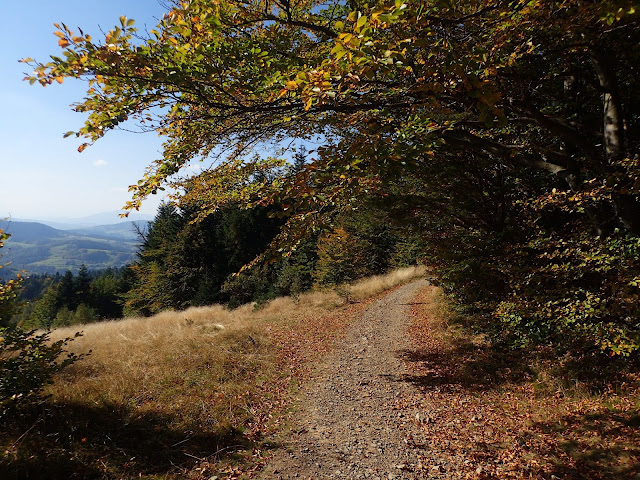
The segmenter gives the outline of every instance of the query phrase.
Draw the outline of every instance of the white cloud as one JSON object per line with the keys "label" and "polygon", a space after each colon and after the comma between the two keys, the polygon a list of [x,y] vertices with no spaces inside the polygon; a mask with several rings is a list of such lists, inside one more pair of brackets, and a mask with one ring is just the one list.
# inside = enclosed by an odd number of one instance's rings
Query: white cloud
{"label": "white cloud", "polygon": [[101,168],[99,167],[104,167],[108,165],[108,162],[102,159],[99,159],[95,161],[94,160],[93,165],[96,167]]}
{"label": "white cloud", "polygon": [[201,173],[204,169],[201,163],[197,163],[195,164],[190,164],[185,167],[185,170],[190,173],[195,174]]}

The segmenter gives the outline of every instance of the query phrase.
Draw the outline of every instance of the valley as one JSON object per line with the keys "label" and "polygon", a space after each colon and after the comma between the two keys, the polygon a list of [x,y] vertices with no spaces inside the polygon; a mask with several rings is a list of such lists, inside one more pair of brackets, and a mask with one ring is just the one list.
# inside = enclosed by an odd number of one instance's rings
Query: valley
{"label": "valley", "polygon": [[61,230],[38,222],[8,221],[3,220],[0,225],[11,236],[3,251],[3,264],[9,263],[1,271],[2,277],[8,277],[24,270],[26,273],[52,274],[69,270],[75,273],[84,264],[88,270],[101,270],[111,267],[121,267],[134,260],[139,241],[136,226],[146,229],[147,221],[136,222],[131,221],[118,224]]}

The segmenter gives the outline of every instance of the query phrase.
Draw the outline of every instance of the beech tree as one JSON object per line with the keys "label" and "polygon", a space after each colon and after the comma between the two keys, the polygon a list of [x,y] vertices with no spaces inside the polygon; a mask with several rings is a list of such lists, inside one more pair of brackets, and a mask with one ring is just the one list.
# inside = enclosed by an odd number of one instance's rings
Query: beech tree
{"label": "beech tree", "polygon": [[[125,18],[101,40],[56,24],[62,54],[45,63],[24,60],[35,68],[28,81],[48,85],[70,77],[88,79],[88,95],[73,108],[90,115],[83,128],[69,134],[86,139],[80,151],[126,121],[166,136],[163,154],[131,190],[133,197],[127,208],[137,208],[145,197],[168,184],[182,185],[174,176],[190,161],[217,156],[216,166],[191,180],[184,201],[199,205],[202,218],[229,201],[249,206],[277,203],[284,207],[288,221],[274,244],[281,250],[294,246],[304,232],[330,223],[336,212],[350,208],[356,195],[375,195],[398,198],[409,217],[421,220],[436,249],[444,235],[461,248],[443,252],[449,263],[442,276],[459,295],[471,284],[455,271],[469,242],[476,247],[477,272],[489,264],[486,301],[466,300],[511,331],[536,331],[539,339],[582,333],[575,337],[623,354],[640,348],[637,304],[638,269],[634,259],[640,227],[638,166],[640,33],[637,0],[378,1],[374,2],[259,0],[179,1],[147,35],[136,30],[134,20]],[[253,147],[287,139],[313,139],[321,144],[310,161],[290,174],[280,159],[250,155]],[[549,300],[544,291],[550,286],[560,293]],[[531,270],[547,280],[531,282]],[[545,270],[550,259],[559,268]]]}

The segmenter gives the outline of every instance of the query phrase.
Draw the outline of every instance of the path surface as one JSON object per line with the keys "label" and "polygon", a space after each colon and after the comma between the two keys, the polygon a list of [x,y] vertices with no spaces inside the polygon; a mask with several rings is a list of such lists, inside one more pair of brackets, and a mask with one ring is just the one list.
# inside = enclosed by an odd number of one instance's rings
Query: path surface
{"label": "path surface", "polygon": [[410,305],[419,289],[426,285],[426,281],[420,280],[403,286],[375,303],[368,309],[321,366],[316,379],[307,386],[291,443],[272,459],[263,473],[263,478],[274,479],[310,478],[373,479],[393,480],[424,478],[424,473],[417,473],[418,460],[414,450],[408,447],[415,412],[408,411],[400,405],[400,400],[411,393],[412,386],[401,381],[405,368],[397,353],[411,347],[407,333]]}

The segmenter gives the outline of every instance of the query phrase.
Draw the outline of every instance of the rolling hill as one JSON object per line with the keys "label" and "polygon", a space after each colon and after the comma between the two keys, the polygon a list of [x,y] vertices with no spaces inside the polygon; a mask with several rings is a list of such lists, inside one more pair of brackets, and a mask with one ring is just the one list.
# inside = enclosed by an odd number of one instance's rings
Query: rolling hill
{"label": "rolling hill", "polygon": [[[61,230],[36,222],[0,221],[0,227],[12,235],[1,252],[3,256],[2,263],[10,262],[9,266],[2,269],[1,273],[5,276],[23,270],[29,273],[52,273],[70,270],[75,272],[84,264],[90,271],[126,265],[134,260],[138,242],[134,222],[127,222],[119,224],[93,227],[85,229]],[[146,221],[138,225],[145,229]]]}

